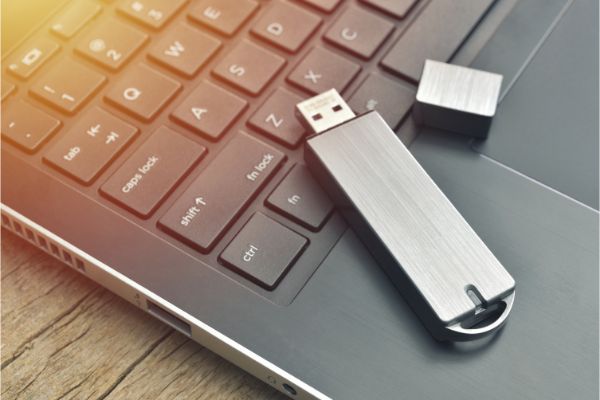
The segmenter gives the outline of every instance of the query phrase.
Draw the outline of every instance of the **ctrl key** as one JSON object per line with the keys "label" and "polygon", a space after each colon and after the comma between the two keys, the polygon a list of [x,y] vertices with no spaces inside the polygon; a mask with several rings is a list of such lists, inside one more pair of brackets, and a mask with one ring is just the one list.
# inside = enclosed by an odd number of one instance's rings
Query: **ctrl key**
{"label": "ctrl key", "polygon": [[308,242],[307,239],[259,212],[251,218],[221,254],[220,260],[240,274],[269,290],[273,290],[301,254]]}

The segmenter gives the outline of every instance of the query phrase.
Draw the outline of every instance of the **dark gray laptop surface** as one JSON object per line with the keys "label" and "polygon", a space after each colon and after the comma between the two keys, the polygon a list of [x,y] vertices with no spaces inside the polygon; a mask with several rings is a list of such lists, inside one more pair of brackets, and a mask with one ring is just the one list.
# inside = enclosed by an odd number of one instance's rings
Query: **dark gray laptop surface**
{"label": "dark gray laptop surface", "polygon": [[[282,286],[272,292],[251,286],[228,269],[212,267],[206,260],[150,226],[156,220],[135,221],[87,188],[77,190],[47,168],[31,168],[16,151],[3,151],[3,214],[37,231],[83,260],[89,276],[136,304],[284,392],[283,384],[292,386],[291,398],[376,399],[598,399],[598,256],[598,3],[594,0],[558,1],[527,0],[491,11],[490,16],[504,21],[475,31],[465,45],[453,60],[504,75],[504,93],[487,142],[478,143],[454,134],[415,127],[409,116],[398,130],[402,139],[412,138],[411,151],[515,279],[517,283],[515,304],[507,324],[497,335],[477,342],[454,344],[435,341],[341,217],[334,212],[325,226],[324,240],[311,242],[310,258],[324,261],[310,269],[301,265],[282,280]],[[18,186],[6,166],[19,171]],[[332,248],[327,240],[340,238]],[[68,220],[60,212],[68,209]]]}

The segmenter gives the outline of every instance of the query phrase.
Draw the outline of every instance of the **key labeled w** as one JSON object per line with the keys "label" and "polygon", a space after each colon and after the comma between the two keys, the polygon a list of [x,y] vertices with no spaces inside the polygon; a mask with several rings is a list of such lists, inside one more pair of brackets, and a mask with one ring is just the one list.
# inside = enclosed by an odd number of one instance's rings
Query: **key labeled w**
{"label": "key labeled w", "polygon": [[174,41],[169,47],[169,48],[164,51],[164,54],[170,56],[174,57],[178,57],[185,51],[185,47],[178,41]]}

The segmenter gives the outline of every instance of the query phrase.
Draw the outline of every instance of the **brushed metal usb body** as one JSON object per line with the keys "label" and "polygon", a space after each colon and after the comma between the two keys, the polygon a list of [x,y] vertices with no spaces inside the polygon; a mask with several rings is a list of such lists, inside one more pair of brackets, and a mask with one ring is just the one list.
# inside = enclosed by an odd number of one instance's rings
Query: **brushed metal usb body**
{"label": "brushed metal usb body", "polygon": [[316,178],[337,205],[339,210],[435,338],[442,340],[464,341],[479,338],[495,331],[503,325],[512,307],[515,291],[515,281],[495,257],[377,112],[370,112],[357,117],[334,89],[297,104],[297,112],[306,125],[317,134],[308,138],[305,144],[305,162]]}

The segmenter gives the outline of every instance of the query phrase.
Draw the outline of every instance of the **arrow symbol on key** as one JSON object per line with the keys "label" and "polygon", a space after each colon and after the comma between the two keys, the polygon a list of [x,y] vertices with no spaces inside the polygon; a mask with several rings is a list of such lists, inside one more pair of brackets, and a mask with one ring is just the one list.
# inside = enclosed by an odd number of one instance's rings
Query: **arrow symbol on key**
{"label": "arrow symbol on key", "polygon": [[197,197],[195,200],[195,204],[198,205],[206,205],[206,204],[203,198],[201,197]]}
{"label": "arrow symbol on key", "polygon": [[100,132],[100,128],[101,126],[102,125],[98,124],[94,126],[91,126],[87,131],[87,132],[90,136],[94,137]]}

